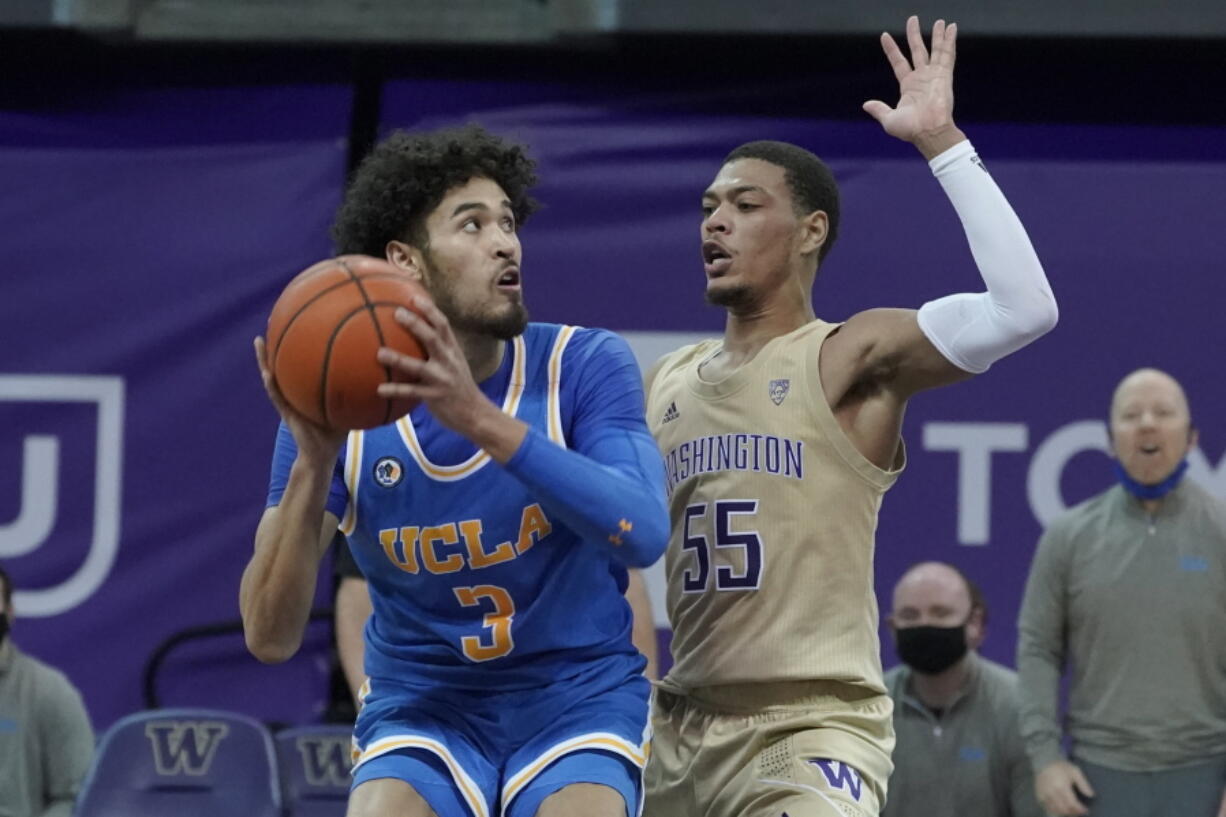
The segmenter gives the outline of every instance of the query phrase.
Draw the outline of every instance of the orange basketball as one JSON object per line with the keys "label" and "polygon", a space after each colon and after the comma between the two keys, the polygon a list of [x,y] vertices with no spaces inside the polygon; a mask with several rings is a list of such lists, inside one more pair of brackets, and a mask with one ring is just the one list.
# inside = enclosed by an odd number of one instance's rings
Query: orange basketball
{"label": "orange basketball", "polygon": [[427,355],[417,339],[393,319],[397,307],[410,307],[412,297],[427,294],[421,286],[387,261],[360,255],[347,255],[319,262],[296,276],[286,287],[269,316],[266,338],[268,360],[278,387],[292,407],[318,425],[339,430],[366,429],[388,424],[411,411],[414,401],[385,399],[377,394],[376,388],[383,382],[408,382],[404,374],[378,363],[375,353],[382,345],[423,360]]}

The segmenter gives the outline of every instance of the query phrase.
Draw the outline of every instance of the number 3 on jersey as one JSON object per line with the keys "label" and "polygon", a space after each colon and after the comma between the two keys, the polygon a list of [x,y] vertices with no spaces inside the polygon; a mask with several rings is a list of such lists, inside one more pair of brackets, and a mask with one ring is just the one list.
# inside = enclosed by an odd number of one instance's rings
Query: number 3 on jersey
{"label": "number 3 on jersey", "polygon": [[[715,589],[720,590],[753,590],[759,587],[763,563],[762,543],[757,531],[732,531],[732,517],[756,514],[758,500],[718,500],[713,503],[696,503],[685,508],[682,549],[694,553],[694,566],[685,570],[683,577],[683,593],[699,593],[707,590],[710,582],[711,566],[717,554],[715,549],[742,550],[744,554],[743,569],[739,574],[732,564],[719,564],[715,570]],[[713,548],[705,533],[695,533],[709,517],[713,519],[714,535]],[[713,513],[708,517],[708,509],[713,506]]]}
{"label": "number 3 on jersey", "polygon": [[454,592],[462,607],[481,606],[481,599],[488,599],[493,603],[494,611],[483,616],[482,627],[490,629],[490,642],[486,644],[480,636],[466,636],[461,639],[462,648],[466,657],[475,662],[483,662],[507,655],[515,647],[511,631],[512,620],[515,613],[515,605],[509,593],[502,587],[491,585],[480,585],[471,587],[455,587]]}

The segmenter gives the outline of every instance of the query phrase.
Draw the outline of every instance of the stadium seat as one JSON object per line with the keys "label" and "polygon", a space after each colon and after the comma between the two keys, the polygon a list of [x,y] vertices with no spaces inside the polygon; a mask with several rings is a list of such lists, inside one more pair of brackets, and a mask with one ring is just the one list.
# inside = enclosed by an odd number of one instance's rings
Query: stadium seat
{"label": "stadium seat", "polygon": [[352,766],[351,747],[351,731],[349,727],[320,725],[290,728],[276,734],[276,742],[283,798],[288,817],[341,817],[345,814]]}
{"label": "stadium seat", "polygon": [[281,801],[272,737],[258,721],[235,713],[204,709],[168,709],[140,712],[119,720],[102,736],[93,766],[80,793],[74,815],[80,817],[215,817],[225,814],[246,817],[281,817]]}

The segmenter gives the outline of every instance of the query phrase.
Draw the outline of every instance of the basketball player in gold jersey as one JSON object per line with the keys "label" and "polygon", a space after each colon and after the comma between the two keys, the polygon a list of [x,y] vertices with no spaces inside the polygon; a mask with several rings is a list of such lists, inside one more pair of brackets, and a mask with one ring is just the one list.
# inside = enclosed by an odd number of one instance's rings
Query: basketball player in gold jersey
{"label": "basketball player in gold jersey", "polygon": [[912,394],[965,379],[1049,331],[1058,319],[1055,301],[1026,232],[952,117],[956,27],[937,21],[929,54],[914,16],[906,22],[910,61],[887,34],[880,41],[901,88],[897,105],[869,101],[863,106],[892,136],[913,143],[928,161],[962,221],[987,292],[946,296],[915,310],[873,308],[836,325],[815,318],[810,293],[820,261],[830,249],[838,229],[838,191],[826,165],[801,147],[777,142],[753,142],[732,151],[702,198],[706,299],[727,309],[725,336],[667,354],[649,374],[648,420],[666,461],[673,533],[667,554],[668,602],[676,664],[658,688],[653,711],[654,741],[647,776],[647,817],[875,817],[883,803],[893,741],[890,703],[882,683],[871,567],[879,502],[905,464],[899,426]]}

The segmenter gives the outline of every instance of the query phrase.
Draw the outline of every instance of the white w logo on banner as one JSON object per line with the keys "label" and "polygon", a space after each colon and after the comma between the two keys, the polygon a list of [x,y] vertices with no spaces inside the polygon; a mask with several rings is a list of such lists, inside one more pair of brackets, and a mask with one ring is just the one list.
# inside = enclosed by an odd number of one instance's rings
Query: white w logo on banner
{"label": "white w logo on banner", "polygon": [[[59,615],[84,601],[104,582],[114,562],[119,543],[124,395],[124,381],[118,377],[10,375],[0,377],[0,401],[51,403],[97,403],[98,413],[94,482],[93,535],[86,559],[73,575],[57,585],[38,590],[14,592],[14,607],[23,615],[33,617]],[[46,543],[55,524],[59,507],[60,438],[48,435],[31,435],[24,437],[20,511],[14,521],[0,526],[0,559],[28,555]]]}
{"label": "white w logo on banner", "polygon": [[173,776],[181,774],[200,776],[207,774],[222,739],[228,734],[229,728],[225,723],[214,721],[171,721],[149,723],[144,730],[152,745],[157,774],[164,776]]}
{"label": "white w logo on banner", "polygon": [[303,759],[304,777],[309,785],[316,786],[348,787],[351,766],[349,738],[341,736],[315,736],[297,738],[296,745]]}

